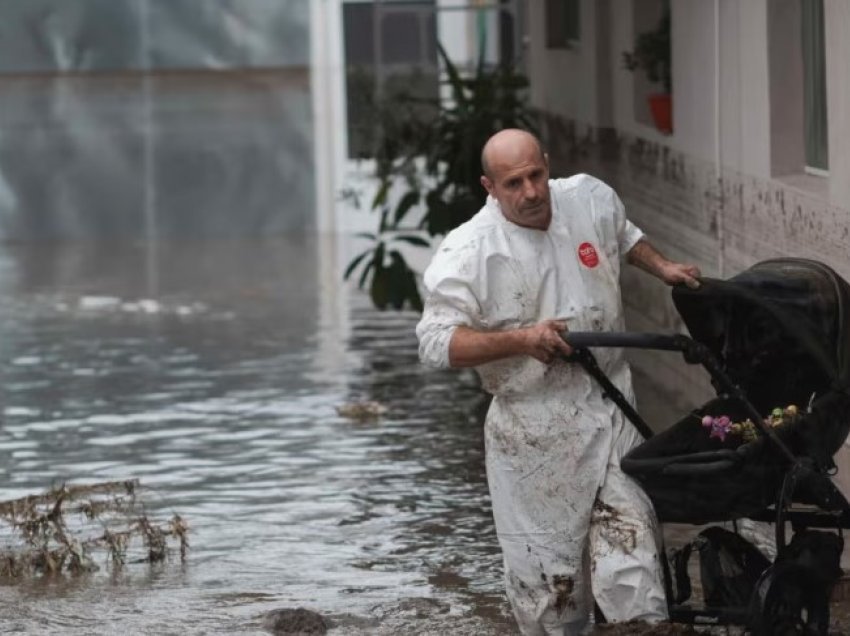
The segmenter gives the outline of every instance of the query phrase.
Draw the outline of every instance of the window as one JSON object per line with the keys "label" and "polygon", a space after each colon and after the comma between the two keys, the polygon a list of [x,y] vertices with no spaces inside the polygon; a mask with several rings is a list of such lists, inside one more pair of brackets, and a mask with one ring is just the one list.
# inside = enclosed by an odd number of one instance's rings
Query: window
{"label": "window", "polygon": [[807,173],[826,176],[828,168],[828,156],[825,63],[824,36],[824,15],[823,0],[801,0],[801,43],[803,62],[803,105],[804,123],[805,169]]}
{"label": "window", "polygon": [[423,118],[428,118],[439,95],[435,6],[434,0],[415,0],[404,2],[343,2],[343,23],[345,52],[348,131],[348,153],[350,158],[368,158],[374,156],[378,129],[375,113],[382,99],[392,99],[403,94],[421,98],[423,106],[417,111]]}
{"label": "window", "polygon": [[571,48],[579,42],[580,36],[580,0],[546,0],[546,44],[549,49],[566,49]]}

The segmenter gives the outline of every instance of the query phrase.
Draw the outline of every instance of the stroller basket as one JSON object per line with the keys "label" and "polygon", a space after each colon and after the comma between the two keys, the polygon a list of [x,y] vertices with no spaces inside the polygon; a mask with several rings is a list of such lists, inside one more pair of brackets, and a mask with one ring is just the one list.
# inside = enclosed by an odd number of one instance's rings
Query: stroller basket
{"label": "stroller basket", "polygon": [[[719,397],[711,401],[700,410],[693,412],[665,431],[646,441],[623,458],[622,469],[637,480],[651,497],[660,520],[673,522],[704,523],[728,520],[755,515],[774,503],[790,462],[774,443],[762,436],[751,442],[741,443],[740,438],[728,437],[724,440],[710,437],[701,423],[702,415],[728,415],[733,419],[743,420],[747,415],[735,399]],[[820,444],[819,431],[829,430],[831,421],[850,422],[850,398],[845,394],[833,393],[814,403],[810,412],[775,430],[777,435],[796,456],[812,457],[817,455]],[[799,503],[812,503],[812,497],[800,488],[794,498]]]}

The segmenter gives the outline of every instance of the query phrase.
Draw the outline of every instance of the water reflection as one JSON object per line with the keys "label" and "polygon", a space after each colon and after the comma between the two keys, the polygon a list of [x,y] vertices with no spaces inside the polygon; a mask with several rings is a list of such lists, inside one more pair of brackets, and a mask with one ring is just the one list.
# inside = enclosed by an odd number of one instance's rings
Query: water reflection
{"label": "water reflection", "polygon": [[[446,633],[501,633],[508,629],[502,600],[499,556],[491,521],[483,468],[482,398],[471,375],[427,372],[416,360],[415,315],[373,312],[365,298],[341,290],[320,254],[334,251],[314,237],[294,237],[266,243],[169,244],[158,249],[159,296],[148,298],[144,245],[117,245],[110,248],[22,248],[5,252],[0,267],[0,359],[3,419],[0,429],[0,499],[14,498],[62,482],[139,478],[152,489],[145,495],[152,515],[179,511],[192,525],[190,562],[154,568],[133,565],[114,575],[104,571],[83,578],[0,586],[0,631],[35,633],[261,633],[259,617],[270,608],[306,606],[332,616],[339,633]],[[379,420],[359,421],[340,417],[334,407],[349,400],[378,400],[390,408]]]}

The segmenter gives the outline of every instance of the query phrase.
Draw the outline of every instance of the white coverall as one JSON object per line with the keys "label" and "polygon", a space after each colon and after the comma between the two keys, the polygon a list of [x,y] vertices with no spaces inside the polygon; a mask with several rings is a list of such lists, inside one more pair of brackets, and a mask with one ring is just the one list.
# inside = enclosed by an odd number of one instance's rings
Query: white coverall
{"label": "white coverall", "polygon": [[[613,402],[603,398],[600,387],[578,364],[558,361],[548,366],[527,355],[488,363],[477,368],[485,390],[494,396],[485,423],[486,467],[497,533],[503,553],[507,594],[523,634],[579,634],[587,625],[594,597],[608,620],[641,619],[655,621],[668,618],[662,574],[658,558],[657,523],[651,503],[640,487],[620,470],[620,458],[641,440],[639,434]],[[532,325],[547,319],[564,319],[570,331],[622,331],[624,326],[619,286],[620,260],[643,235],[626,217],[622,203],[610,187],[589,175],[549,181],[553,218],[547,231],[525,228],[506,220],[492,196],[472,219],[446,236],[423,276],[427,294],[423,316],[417,328],[421,360],[435,367],[449,366],[449,343],[455,328],[461,324],[477,330],[503,330]],[[598,363],[619,389],[633,402],[630,371],[620,349],[597,349]]]}

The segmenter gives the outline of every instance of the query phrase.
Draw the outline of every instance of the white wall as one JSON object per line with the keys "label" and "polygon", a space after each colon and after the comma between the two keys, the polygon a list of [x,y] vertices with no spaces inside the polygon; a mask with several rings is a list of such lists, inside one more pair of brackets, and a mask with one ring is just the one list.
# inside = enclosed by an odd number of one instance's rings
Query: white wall
{"label": "white wall", "polygon": [[673,106],[674,110],[673,126],[674,132],[666,144],[680,150],[692,149],[696,157],[709,162],[715,157],[715,142],[714,37],[714,3],[710,1],[687,0],[672,3]]}
{"label": "white wall", "polygon": [[830,134],[829,163],[831,176],[830,181],[830,198],[833,203],[850,210],[850,134],[850,3],[845,0],[825,0],[825,17],[827,60],[827,88],[828,122]]}
{"label": "white wall", "polygon": [[573,49],[545,49],[545,15],[542,2],[530,4],[528,9],[529,57],[529,76],[531,83],[531,100],[534,105],[549,112],[570,113],[571,118],[579,122],[593,126],[599,125],[596,100],[597,92],[596,59],[595,6],[594,0],[582,0],[580,11],[580,42]]}
{"label": "white wall", "polygon": [[[827,87],[828,122],[831,140],[850,140],[850,36],[850,4],[845,0],[825,0],[826,47],[828,52],[827,65]],[[830,187],[830,200],[850,211],[850,146],[846,143],[833,143],[829,147]],[[846,496],[850,497],[850,458],[850,440],[845,440],[844,446],[834,459],[837,465],[843,468],[836,477],[839,487]],[[850,565],[850,559],[845,558],[842,564],[843,568]],[[850,237],[845,233],[843,238],[850,248]]]}
{"label": "white wall", "polygon": [[739,108],[742,124],[742,139],[747,139],[741,152],[742,156],[741,169],[766,178],[770,173],[770,163],[768,147],[770,127],[763,114],[766,108],[766,101],[769,97],[767,43],[767,24],[765,0],[752,0],[746,3],[733,3],[737,8],[740,21],[748,27],[741,35],[742,51],[745,61],[741,80],[742,92]]}
{"label": "white wall", "polygon": [[[713,0],[673,0],[672,15],[674,134],[666,136],[636,119],[633,98],[637,76],[622,67],[622,53],[634,47],[633,3],[621,0],[582,2],[582,43],[574,50],[546,50],[545,45],[545,16],[541,5],[529,6],[529,19],[532,101],[539,108],[591,126],[608,125],[687,153],[697,159],[714,162],[718,147],[715,78],[715,10]],[[731,169],[766,178],[770,176],[770,120],[766,115],[769,103],[766,0],[720,0],[720,98],[719,139],[721,163]],[[599,29],[607,29],[609,42],[607,66],[597,65],[598,55],[595,45]],[[598,104],[599,84],[610,81],[613,105]],[[607,3],[607,21],[597,24],[596,18]],[[611,112],[613,121],[609,123],[600,113]]]}
{"label": "white wall", "polygon": [[750,0],[742,3],[735,0],[721,0],[720,5],[720,53],[721,137],[721,162],[735,170],[762,178],[770,178],[770,120],[765,115],[769,106],[768,58],[766,0]]}

